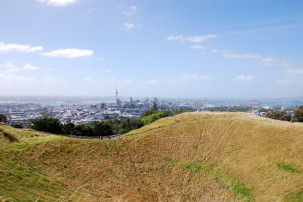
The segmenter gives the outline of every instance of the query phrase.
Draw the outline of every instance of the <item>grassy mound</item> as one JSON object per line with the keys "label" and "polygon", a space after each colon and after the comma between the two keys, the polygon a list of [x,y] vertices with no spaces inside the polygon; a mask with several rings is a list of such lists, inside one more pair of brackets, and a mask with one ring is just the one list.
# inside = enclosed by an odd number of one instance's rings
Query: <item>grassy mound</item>
{"label": "grassy mound", "polygon": [[35,201],[100,201],[109,200],[126,201],[183,201],[187,200],[202,201],[256,200],[257,201],[280,200],[299,201],[303,199],[303,125],[261,118],[242,113],[185,113],[177,116],[161,119],[142,128],[126,134],[124,139],[103,141],[71,139],[30,130],[15,129],[0,125],[0,200]]}

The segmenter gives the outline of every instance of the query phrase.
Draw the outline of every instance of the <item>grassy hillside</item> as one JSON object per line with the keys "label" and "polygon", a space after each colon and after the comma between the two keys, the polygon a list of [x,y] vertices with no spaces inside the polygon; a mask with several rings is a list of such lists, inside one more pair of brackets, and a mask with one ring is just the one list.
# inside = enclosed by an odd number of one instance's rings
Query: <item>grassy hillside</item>
{"label": "grassy hillside", "polygon": [[275,201],[279,200],[298,201],[303,201],[303,124],[277,121],[241,113],[186,113],[174,117],[166,118],[157,121],[152,124],[126,134],[124,139],[104,141],[71,139],[30,130],[13,129],[6,126],[0,126],[0,193],[0,200],[29,201],[101,201],[107,200],[112,201],[183,201],[187,200],[196,201],[223,201],[238,200]]}

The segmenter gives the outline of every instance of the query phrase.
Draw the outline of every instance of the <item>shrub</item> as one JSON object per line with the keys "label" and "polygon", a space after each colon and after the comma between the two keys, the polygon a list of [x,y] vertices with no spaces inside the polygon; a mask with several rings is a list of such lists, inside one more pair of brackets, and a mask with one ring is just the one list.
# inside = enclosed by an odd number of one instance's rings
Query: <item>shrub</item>
{"label": "shrub", "polygon": [[279,110],[273,110],[275,111],[270,111],[266,113],[266,117],[269,118],[277,120],[290,121],[291,119],[291,115],[283,111]]}
{"label": "shrub", "polygon": [[292,122],[303,122],[303,105],[301,105],[295,110],[294,111],[292,119]]}
{"label": "shrub", "polygon": [[61,125],[58,119],[50,118],[39,118],[41,119],[36,119],[32,121],[32,128],[35,130],[47,132],[57,134],[62,134],[62,130]]}

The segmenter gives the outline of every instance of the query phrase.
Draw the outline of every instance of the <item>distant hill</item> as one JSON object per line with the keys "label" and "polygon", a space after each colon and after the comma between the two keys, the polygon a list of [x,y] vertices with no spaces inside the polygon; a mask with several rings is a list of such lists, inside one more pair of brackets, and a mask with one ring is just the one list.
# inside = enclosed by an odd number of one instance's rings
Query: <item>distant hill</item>
{"label": "distant hill", "polygon": [[303,201],[303,124],[278,121],[259,117],[243,113],[184,113],[174,117],[164,118],[137,130],[132,131],[125,135],[124,139],[110,140],[87,140],[73,139],[25,129],[16,129],[5,126],[0,126],[0,200],[29,201],[138,201],[232,201],[236,200],[277,201],[283,200],[296,201]]}

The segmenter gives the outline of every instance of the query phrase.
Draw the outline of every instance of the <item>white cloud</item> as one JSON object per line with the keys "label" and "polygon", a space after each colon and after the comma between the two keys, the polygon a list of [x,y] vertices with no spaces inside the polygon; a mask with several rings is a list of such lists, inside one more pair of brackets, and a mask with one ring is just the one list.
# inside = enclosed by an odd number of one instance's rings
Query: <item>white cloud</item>
{"label": "white cloud", "polygon": [[47,82],[55,81],[56,79],[56,78],[52,76],[47,76],[49,77],[42,78],[42,82],[48,83]]}
{"label": "white cloud", "polygon": [[25,70],[38,70],[39,68],[39,67],[31,65],[28,63],[23,67]]}
{"label": "white cloud", "polygon": [[82,79],[84,82],[97,82],[98,80],[99,79],[88,77],[86,77]]}
{"label": "white cloud", "polygon": [[135,5],[128,7],[121,5],[116,6],[119,8],[121,8],[125,11],[122,11],[122,14],[128,16],[130,16],[135,14],[139,11],[138,10],[137,6],[133,6]]}
{"label": "white cloud", "polygon": [[183,35],[179,35],[175,36],[172,35],[168,37],[167,36],[166,40],[178,40],[183,39]]}
{"label": "white cloud", "polygon": [[0,69],[3,68],[4,69],[11,68],[15,68],[17,67],[13,64],[12,63],[10,60],[9,62],[3,63],[5,64],[0,64]]}
{"label": "white cloud", "polygon": [[262,62],[271,62],[275,61],[275,59],[271,57],[266,57],[268,58],[264,58],[263,57]]}
{"label": "white cloud", "polygon": [[265,57],[267,58],[263,58],[260,62],[260,65],[264,66],[277,67],[290,68],[294,65],[292,63],[285,59],[282,59],[270,57]]}
{"label": "white cloud", "polygon": [[6,74],[0,73],[0,81],[4,81],[17,82],[31,82],[36,81],[37,78],[35,77],[18,76],[16,76],[12,74]]}
{"label": "white cloud", "polygon": [[16,72],[20,70],[20,68],[19,68],[13,64],[11,64],[13,63],[9,61],[9,62],[2,64],[0,64],[0,73],[5,73]]}
{"label": "white cloud", "polygon": [[21,69],[17,68],[11,68],[9,69],[8,69],[4,72],[6,73],[13,72],[17,72]]}
{"label": "white cloud", "polygon": [[106,70],[103,72],[107,73],[110,73],[110,70]]}
{"label": "white cloud", "polygon": [[284,73],[288,76],[290,77],[303,76],[303,69],[286,69]]}
{"label": "white cloud", "polygon": [[238,75],[232,80],[237,81],[249,81],[255,78],[254,77],[254,76],[249,75],[245,76],[247,75]]}
{"label": "white cloud", "polygon": [[5,44],[4,42],[0,42],[0,51],[13,51],[26,52],[30,52],[39,51],[43,50],[43,47],[41,46],[37,46],[33,47],[29,45],[19,44]]}
{"label": "white cloud", "polygon": [[229,53],[233,51],[228,50],[221,50],[215,49],[211,51],[214,53]]}
{"label": "white cloud", "polygon": [[287,79],[279,79],[281,80],[276,80],[275,83],[278,84],[288,84],[292,83],[292,81]]}
{"label": "white cloud", "polygon": [[210,39],[214,39],[218,36],[211,34],[207,34],[209,35],[192,36],[189,36],[185,37],[182,35],[175,35],[177,36],[172,35],[166,38],[166,40],[174,40],[187,41],[197,43],[199,43],[205,40]]}
{"label": "white cloud", "polygon": [[146,82],[145,80],[146,84],[154,84],[158,83],[158,80],[146,80]]}
{"label": "white cloud", "polygon": [[205,49],[205,47],[200,45],[193,45],[189,48],[196,49]]}
{"label": "white cloud", "polygon": [[279,61],[276,59],[272,57],[268,57],[261,59],[260,64],[260,65],[265,66],[279,66],[280,61]]}
{"label": "white cloud", "polygon": [[135,28],[141,27],[143,25],[136,24],[138,25],[130,23],[125,23],[124,26],[126,28],[126,32],[127,31],[131,33],[134,31],[131,31]]}
{"label": "white cloud", "polygon": [[19,72],[21,69],[25,69],[24,68],[20,68],[16,66],[11,62],[6,62],[8,63],[0,64],[0,83],[1,81],[10,82],[32,82],[37,80],[37,78],[32,76],[18,76],[11,73],[15,72]]}
{"label": "white cloud", "polygon": [[190,36],[185,38],[186,41],[190,41],[192,42],[199,43],[205,40],[210,39],[214,39],[218,36],[211,34],[207,34],[209,35],[199,36]]}
{"label": "white cloud", "polygon": [[261,56],[256,54],[237,54],[231,53],[227,53],[222,56],[224,57],[234,59],[256,59],[261,58]]}
{"label": "white cloud", "polygon": [[183,80],[208,80],[212,78],[208,75],[204,75],[190,74],[186,73],[180,78]]}
{"label": "white cloud", "polygon": [[102,61],[106,58],[103,57],[99,57],[98,60]]}
{"label": "white cloud", "polygon": [[83,81],[88,82],[92,81],[93,80],[89,77],[85,77],[84,79],[83,77]]}
{"label": "white cloud", "polygon": [[55,6],[66,6],[75,2],[77,1],[75,0],[37,0],[44,3],[47,3],[48,5]]}
{"label": "white cloud", "polygon": [[71,58],[75,58],[89,56],[93,55],[94,52],[92,50],[80,49],[60,49],[49,52],[41,53],[41,55],[51,57],[58,57]]}

